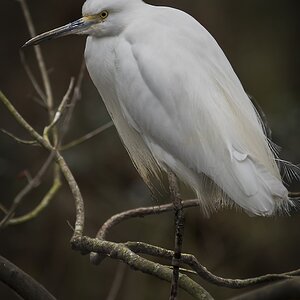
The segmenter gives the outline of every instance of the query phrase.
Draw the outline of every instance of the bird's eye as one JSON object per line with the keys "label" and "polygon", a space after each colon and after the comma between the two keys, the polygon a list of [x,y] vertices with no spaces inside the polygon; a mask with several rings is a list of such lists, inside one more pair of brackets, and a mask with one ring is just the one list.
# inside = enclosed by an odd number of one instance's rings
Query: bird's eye
{"label": "bird's eye", "polygon": [[105,10],[100,13],[100,17],[103,19],[106,19],[108,16],[108,11]]}

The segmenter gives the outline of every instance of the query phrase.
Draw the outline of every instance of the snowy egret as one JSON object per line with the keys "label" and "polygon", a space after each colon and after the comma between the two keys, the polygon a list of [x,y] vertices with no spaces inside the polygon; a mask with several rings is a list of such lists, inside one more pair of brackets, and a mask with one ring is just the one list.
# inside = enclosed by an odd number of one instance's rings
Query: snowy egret
{"label": "snowy egret", "polygon": [[28,41],[25,45],[34,45],[43,41],[71,34],[88,34],[85,52],[86,65],[93,81],[103,99],[121,138],[135,166],[147,184],[151,186],[151,177],[161,177],[161,172],[170,170],[195,191],[206,210],[214,210],[225,204],[237,204],[251,214],[266,216],[289,208],[292,203],[284,186],[272,147],[265,134],[262,122],[233,69],[218,44],[205,28],[189,15],[177,9],[149,5],[140,0],[88,0],[83,4],[82,18],[69,24],[42,34]]}

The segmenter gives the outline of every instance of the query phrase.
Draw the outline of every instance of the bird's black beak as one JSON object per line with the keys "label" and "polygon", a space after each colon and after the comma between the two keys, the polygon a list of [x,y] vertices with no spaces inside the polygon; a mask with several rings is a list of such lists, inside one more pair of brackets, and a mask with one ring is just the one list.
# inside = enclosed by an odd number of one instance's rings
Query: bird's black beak
{"label": "bird's black beak", "polygon": [[31,46],[32,45],[36,45],[42,42],[54,39],[68,35],[75,34],[84,34],[93,24],[98,23],[96,19],[92,17],[84,17],[77,20],[66,25],[60,27],[41,34],[31,39],[24,44],[23,47]]}

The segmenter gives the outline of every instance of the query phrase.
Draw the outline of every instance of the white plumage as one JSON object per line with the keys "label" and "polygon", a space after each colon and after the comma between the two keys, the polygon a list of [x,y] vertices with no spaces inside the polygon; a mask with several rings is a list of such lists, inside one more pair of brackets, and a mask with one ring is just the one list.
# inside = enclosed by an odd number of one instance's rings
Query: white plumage
{"label": "white plumage", "polygon": [[[147,183],[150,173],[158,175],[161,169],[169,168],[182,180],[193,188],[206,207],[213,208],[227,199],[226,195],[247,211],[259,215],[272,215],[277,207],[288,202],[288,193],[282,182],[278,168],[265,136],[258,116],[251,102],[221,49],[209,33],[200,24],[187,14],[171,8],[150,6],[138,0],[119,1],[87,1],[83,9],[83,15],[88,14],[121,4],[119,23],[115,25],[112,17],[111,26],[119,25],[120,31],[112,35],[97,37],[92,35],[88,37],[85,55],[88,70],[114,121],[117,129],[128,151],[138,170]],[[128,2],[134,3],[131,10]],[[107,32],[111,29],[107,26]]]}
{"label": "white plumage", "polygon": [[[262,215],[271,215],[282,208],[287,209],[290,203],[287,189],[284,187],[276,161],[264,132],[262,123],[255,109],[223,52],[208,31],[189,15],[179,10],[166,7],[158,7],[149,5],[140,0],[87,0],[83,7],[83,24],[80,29],[71,25],[70,33],[83,33],[89,35],[86,46],[85,57],[88,70],[93,81],[102,97],[122,140],[138,171],[149,186],[152,176],[159,177],[161,172],[171,169],[179,178],[195,190],[205,210],[217,209],[220,205],[234,202],[251,214]],[[65,35],[66,27],[58,29]]]}

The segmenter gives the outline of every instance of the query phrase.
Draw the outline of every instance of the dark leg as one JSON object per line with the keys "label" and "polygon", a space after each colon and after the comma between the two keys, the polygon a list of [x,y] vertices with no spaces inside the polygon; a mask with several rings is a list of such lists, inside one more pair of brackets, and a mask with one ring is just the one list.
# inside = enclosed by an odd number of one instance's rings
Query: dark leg
{"label": "dark leg", "polygon": [[175,241],[174,256],[172,261],[173,271],[173,275],[171,289],[170,300],[176,300],[178,293],[178,285],[179,273],[180,263],[182,248],[183,239],[184,225],[184,212],[182,204],[182,200],[180,197],[178,183],[176,176],[170,172],[168,174],[169,185],[171,198],[173,202],[175,215]]}

